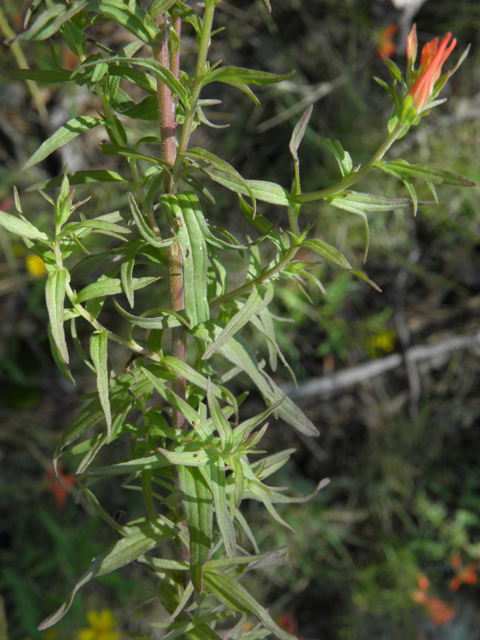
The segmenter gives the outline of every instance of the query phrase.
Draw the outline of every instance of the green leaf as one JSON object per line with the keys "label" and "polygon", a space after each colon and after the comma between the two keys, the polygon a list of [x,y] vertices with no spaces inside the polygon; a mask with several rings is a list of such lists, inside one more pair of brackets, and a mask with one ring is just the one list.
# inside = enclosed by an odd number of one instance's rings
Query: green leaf
{"label": "green leaf", "polygon": [[341,144],[338,140],[331,140],[327,138],[322,139],[322,143],[332,154],[335,158],[338,164],[340,170],[343,177],[348,176],[352,172],[353,168],[353,164],[349,153],[344,150]]}
{"label": "green leaf", "polygon": [[[122,279],[110,278],[102,276],[102,278],[80,290],[76,297],[76,302],[80,303],[89,300],[99,297],[103,297],[111,295],[126,294],[128,299],[127,291]],[[131,278],[130,283],[132,290],[139,290],[160,279],[156,277],[143,277],[141,278]]]}
{"label": "green leaf", "polygon": [[411,204],[409,198],[388,198],[371,194],[352,191],[345,191],[326,199],[329,203],[336,207],[341,208],[354,213],[363,212],[373,212],[388,211],[408,206]]}
{"label": "green leaf", "polygon": [[52,136],[43,143],[39,148],[29,159],[24,166],[23,169],[29,168],[48,157],[52,152],[61,147],[83,132],[103,124],[101,119],[88,116],[80,116],[70,120],[56,131]]}
{"label": "green leaf", "polygon": [[231,446],[233,434],[230,424],[222,412],[212,389],[212,384],[209,382],[207,389],[207,400],[212,420],[215,427],[220,437],[221,445],[224,451],[229,450]]}
{"label": "green leaf", "polygon": [[288,73],[283,75],[279,75],[267,72],[230,66],[218,67],[205,76],[202,82],[202,86],[215,81],[223,82],[228,84],[239,83],[263,85],[281,82],[283,80],[287,79],[293,75],[294,71]]}
{"label": "green leaf", "polygon": [[225,464],[222,459],[218,459],[215,464],[210,464],[204,467],[205,473],[208,475],[212,493],[216,519],[222,538],[225,550],[229,558],[233,558],[236,554],[236,543],[234,526],[232,517],[228,508],[228,503],[226,491]]}
{"label": "green leaf", "polygon": [[153,0],[150,5],[148,9],[148,13],[152,19],[154,19],[166,12],[175,4],[176,0]]}
{"label": "green leaf", "polygon": [[71,75],[70,71],[57,70],[51,69],[46,70],[40,69],[36,70],[26,69],[6,69],[5,72],[20,79],[29,80],[41,83],[63,83],[69,81]]}
{"label": "green leaf", "polygon": [[172,244],[174,240],[169,238],[170,239],[163,240],[154,234],[154,233],[148,225],[135,200],[132,194],[128,192],[127,196],[134,221],[141,236],[151,245],[158,248],[163,248]]}
{"label": "green leaf", "polygon": [[127,5],[119,0],[80,0],[69,5],[55,4],[41,13],[33,25],[25,32],[20,35],[17,39],[28,40],[45,40],[59,31],[62,25],[81,11],[93,11],[108,19],[115,21],[145,43],[152,44],[158,34],[158,30],[150,18],[137,3]]}
{"label": "green leaf", "polygon": [[66,286],[70,279],[70,275],[66,269],[55,270],[50,272],[45,286],[45,291],[46,303],[49,317],[52,336],[62,360],[68,365],[69,360],[68,351],[65,338],[64,325],[64,308],[65,292]]}
{"label": "green leaf", "polygon": [[[64,431],[56,448],[54,454],[55,459],[59,457],[64,448],[74,442],[92,427],[102,420],[105,416],[99,397],[95,397],[92,401],[78,412],[70,424]],[[113,410],[121,406],[125,399],[126,393],[132,399],[136,399],[151,391],[152,386],[148,380],[137,372],[135,381],[130,373],[123,374],[113,379],[110,388],[110,403]]]}
{"label": "green leaf", "polygon": [[112,572],[136,560],[148,551],[172,538],[174,533],[168,528],[164,528],[156,524],[143,523],[130,535],[115,542],[109,550],[96,557],[86,572],[77,583],[67,599],[58,610],[43,621],[39,626],[39,630],[44,630],[52,626],[62,618],[68,611],[78,590],[92,579]]}
{"label": "green leaf", "polygon": [[[198,412],[172,390],[165,386],[164,382],[158,379],[154,373],[145,367],[140,367],[143,373],[162,397],[171,405],[176,409],[181,412],[189,423],[195,430],[202,440],[205,441],[210,437],[212,432],[208,424]],[[153,368],[154,364],[149,367]]]}
{"label": "green leaf", "polygon": [[211,168],[204,168],[203,170],[211,179],[232,191],[238,194],[249,196],[251,192],[256,200],[260,200],[272,204],[284,206],[289,206],[290,204],[288,191],[276,183],[258,180],[244,180],[247,183],[248,189],[243,185],[243,183],[232,176]]}
{"label": "green leaf", "polygon": [[240,583],[230,576],[223,572],[221,573],[205,570],[204,575],[204,584],[206,589],[215,596],[230,610],[253,614],[263,626],[276,636],[280,640],[296,640],[295,636],[288,633],[276,625],[268,613],[246,590]]}
{"label": "green leaf", "polygon": [[134,295],[135,285],[134,281],[139,279],[133,279],[133,268],[135,264],[135,255],[139,245],[135,244],[130,247],[127,250],[122,261],[121,270],[121,283],[126,296],[131,308],[134,308]]}
{"label": "green leaf", "polygon": [[266,287],[254,285],[248,298],[239,311],[234,315],[220,334],[208,347],[202,357],[203,361],[207,359],[212,355],[249,321],[251,317],[266,308],[273,298],[273,286]]}
{"label": "green leaf", "polygon": [[165,162],[158,158],[144,154],[133,149],[112,144],[101,144],[100,149],[101,153],[107,156],[121,156],[132,159],[144,160],[161,168],[169,170],[170,166]]}
{"label": "green leaf", "polygon": [[39,240],[51,246],[53,243],[51,239],[44,233],[35,227],[35,226],[25,219],[21,219],[0,210],[0,225],[11,232],[31,240]]}
{"label": "green leaf", "polygon": [[105,235],[107,235],[125,241],[123,235],[131,233],[131,231],[124,227],[105,220],[107,216],[103,216],[103,220],[99,218],[91,220],[82,219],[80,222],[71,222],[63,226],[62,233],[64,236],[71,232],[75,233],[79,237],[83,237],[87,235],[92,231]]}
{"label": "green leaf", "polygon": [[108,436],[110,436],[112,423],[108,384],[107,348],[108,342],[108,330],[101,330],[93,333],[90,340],[90,356],[95,369],[97,380],[97,386],[100,402],[105,416]]}
{"label": "green leaf", "polygon": [[128,528],[121,525],[105,511],[94,494],[77,479],[76,483],[76,487],[78,487],[88,502],[92,507],[104,521],[116,531],[123,536],[128,535]]}
{"label": "green leaf", "polygon": [[[117,172],[109,170],[88,170],[69,173],[67,175],[70,185],[72,186],[97,182],[104,183],[114,183],[116,182],[131,186],[131,183]],[[29,192],[51,188],[60,187],[64,176],[58,176],[53,178],[36,183],[25,190]]]}
{"label": "green leaf", "polygon": [[277,412],[286,398],[281,398],[277,403],[270,406],[262,412],[244,421],[235,428],[233,435],[233,440],[235,448],[236,448],[246,439],[253,429],[266,420],[270,414]]}
{"label": "green leaf", "polygon": [[289,147],[290,152],[294,160],[295,164],[298,164],[298,150],[305,133],[307,127],[313,110],[313,105],[310,105],[304,112],[295,126],[290,140]]}
{"label": "green leaf", "polygon": [[[132,324],[145,329],[164,329],[177,327],[183,325],[189,328],[190,326],[188,322],[179,314],[168,309],[152,309],[139,316],[133,315],[123,309],[114,298],[114,305],[119,313]],[[148,316],[152,313],[159,313],[163,315],[152,318]]]}
{"label": "green leaf", "polygon": [[[195,209],[199,208],[198,198],[193,192],[188,191],[177,194],[165,194],[160,197],[160,201],[177,237],[182,257],[182,274],[185,311],[191,325],[209,321],[209,308],[207,296],[207,279],[208,257],[206,243],[195,213]],[[178,277],[177,274],[170,277]]]}
{"label": "green leaf", "polygon": [[52,332],[50,323],[49,322],[47,327],[49,342],[52,355],[57,366],[60,371],[66,378],[70,380],[73,385],[75,385],[75,381],[69,369],[66,365],[64,361],[54,340]]}
{"label": "green leaf", "polygon": [[173,451],[165,449],[161,447],[158,448],[160,452],[167,460],[171,464],[176,466],[203,467],[212,462],[213,456],[203,449],[199,449],[198,447],[192,451]]}
{"label": "green leaf", "polygon": [[[318,436],[318,431],[313,424],[293,402],[286,396],[266,373],[262,371],[247,344],[243,339],[236,335],[218,349],[219,353],[246,373],[256,385],[266,400],[271,404],[275,404],[283,400],[277,411],[280,417],[293,427],[305,435],[312,436]],[[190,331],[195,336],[203,340],[212,341],[220,335],[224,327],[220,322],[211,320],[207,325],[198,325]]]}
{"label": "green leaf", "polygon": [[446,184],[454,186],[472,187],[477,184],[469,179],[459,174],[420,164],[411,164],[404,160],[400,159],[389,161],[383,161],[375,164],[374,167],[379,169],[402,180],[408,181],[413,178],[418,179],[437,184]]}
{"label": "green leaf", "polygon": [[[164,67],[154,60],[146,58],[129,58],[116,56],[111,58],[104,58],[102,62],[114,66],[120,63],[126,63],[138,66],[142,68],[147,69],[153,73],[158,80],[168,86],[173,93],[177,95],[185,108],[188,109],[189,105],[188,95],[182,84],[178,81],[170,70]],[[98,64],[93,62],[84,64],[83,69]]]}
{"label": "green leaf", "polygon": [[205,162],[216,170],[228,176],[241,183],[245,188],[247,193],[251,199],[255,216],[256,205],[254,196],[247,182],[230,164],[213,154],[203,149],[194,147],[196,148],[191,148],[181,154],[185,157],[196,161]]}
{"label": "green leaf", "polygon": [[142,458],[130,460],[126,462],[113,464],[106,467],[99,467],[88,470],[88,475],[96,477],[106,477],[118,475],[130,475],[149,470],[153,470],[165,467],[170,466],[170,463],[163,454],[159,453]]}
{"label": "green leaf", "polygon": [[155,24],[137,2],[127,4],[119,0],[89,0],[87,10],[94,11],[100,15],[116,22],[132,33],[133,35],[147,44],[154,44],[159,31]]}
{"label": "green leaf", "polygon": [[191,367],[186,363],[182,362],[178,359],[170,356],[165,356],[162,361],[162,365],[166,366],[170,370],[176,374],[184,378],[194,385],[206,391],[210,385],[211,392],[218,398],[228,402],[232,405],[236,415],[238,415],[238,408],[236,399],[233,393],[224,387],[218,386],[212,382],[203,375]]}
{"label": "green leaf", "polygon": [[16,39],[21,40],[44,40],[50,37],[58,31],[64,23],[85,7],[87,0],[81,0],[80,2],[76,2],[69,7],[61,4],[54,4],[41,12],[38,18],[28,30],[20,34]]}
{"label": "green leaf", "polygon": [[190,560],[190,574],[192,582],[197,592],[201,593],[203,589],[203,568],[210,556],[212,544],[212,530],[213,512],[212,495],[199,469],[194,467],[178,466],[178,473],[179,485],[182,503],[186,518],[189,534]]}
{"label": "green leaf", "polygon": [[302,242],[301,246],[315,252],[329,261],[344,269],[351,270],[352,267],[344,255],[331,245],[318,238],[313,238],[313,239]]}

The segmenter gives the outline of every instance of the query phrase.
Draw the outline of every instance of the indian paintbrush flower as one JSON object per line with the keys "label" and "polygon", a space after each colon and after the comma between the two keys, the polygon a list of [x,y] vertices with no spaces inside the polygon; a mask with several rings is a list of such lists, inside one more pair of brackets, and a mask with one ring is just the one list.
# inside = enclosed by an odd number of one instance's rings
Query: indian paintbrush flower
{"label": "indian paintbrush flower", "polygon": [[[435,91],[435,84],[440,76],[442,67],[444,63],[455,47],[457,42],[454,37],[449,45],[451,37],[451,33],[447,33],[439,44],[438,37],[425,44],[422,49],[418,75],[409,88],[407,93],[413,100],[413,104],[417,113],[421,113],[424,109],[430,98]],[[417,50],[416,28],[414,24],[407,39],[407,58],[410,66],[414,64]],[[447,71],[447,79],[449,74]]]}
{"label": "indian paintbrush flower", "polygon": [[421,115],[444,100],[436,101],[435,99],[449,78],[457,69],[466,57],[469,47],[464,51],[454,68],[442,75],[442,66],[455,48],[457,41],[449,31],[440,42],[438,38],[433,39],[424,45],[421,52],[419,68],[415,71],[414,66],[417,55],[417,38],[415,25],[414,24],[407,38],[407,67],[406,82],[407,90],[401,106],[400,120],[407,125],[417,124]]}

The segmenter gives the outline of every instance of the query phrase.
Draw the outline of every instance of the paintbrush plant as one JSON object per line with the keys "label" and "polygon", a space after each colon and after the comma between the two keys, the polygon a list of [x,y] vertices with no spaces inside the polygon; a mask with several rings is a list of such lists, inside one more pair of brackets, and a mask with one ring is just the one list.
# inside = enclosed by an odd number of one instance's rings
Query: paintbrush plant
{"label": "paintbrush plant", "polygon": [[[101,105],[98,114],[73,117],[44,142],[24,166],[31,167],[77,136],[102,126],[108,139],[100,144],[101,154],[122,158],[129,176],[105,169],[77,171],[34,185],[53,208],[54,234],[33,226],[15,190],[16,216],[0,212],[0,225],[22,237],[29,249],[43,260],[48,273],[45,290],[52,352],[60,371],[73,382],[69,367],[72,346],[96,378],[97,391],[65,430],[54,453],[55,469],[63,455],[77,457],[76,486],[93,509],[113,528],[118,539],[91,563],[60,608],[39,625],[45,630],[65,616],[77,591],[90,580],[135,562],[158,577],[157,595],[168,614],[157,623],[167,638],[180,637],[197,640],[241,637],[250,640],[273,635],[283,640],[292,638],[240,584],[244,572],[282,564],[287,557],[285,548],[261,552],[241,509],[242,500],[259,500],[281,527],[286,526],[273,505],[307,500],[328,483],[326,479],[306,498],[292,498],[264,481],[287,462],[293,450],[260,457],[257,449],[268,424],[278,418],[306,436],[318,436],[317,428],[275,383],[268,372],[285,360],[277,345],[270,303],[284,280],[319,282],[312,271],[316,264],[295,258],[302,248],[374,285],[364,273],[353,268],[341,251],[309,233],[308,203],[321,200],[362,217],[368,233],[367,213],[419,205],[413,181],[425,181],[433,189],[437,183],[471,187],[472,181],[450,172],[386,157],[389,147],[438,102],[434,99],[449,77],[440,70],[455,41],[447,48],[449,35],[425,46],[419,70],[415,72],[416,34],[409,35],[407,81],[393,61],[385,60],[393,85],[380,80],[393,102],[384,142],[364,167],[356,167],[339,141],[322,141],[338,162],[341,175],[332,187],[304,194],[301,190],[298,151],[313,109],[309,106],[294,128],[289,147],[293,159],[291,188],[258,179],[246,179],[231,165],[208,150],[189,144],[195,127],[211,127],[203,109],[219,101],[202,98],[202,90],[211,83],[226,83],[258,101],[250,86],[277,83],[290,76],[208,62],[217,0],[206,0],[202,6],[177,0],[153,0],[145,11],[136,0],[33,0],[25,18],[26,29],[17,39],[39,41],[60,34],[79,61],[73,71],[62,67],[52,41],[52,69],[11,71],[19,78],[48,83],[75,83],[89,89]],[[145,516],[122,524],[112,517],[108,504],[101,505],[92,490],[96,481],[116,477],[141,491]],[[237,214],[246,217],[253,236],[239,242],[224,228],[216,228],[207,221],[215,200],[210,191],[212,184],[238,194]],[[113,183],[124,196],[124,208],[87,217],[80,212],[86,201],[75,202],[74,185]],[[387,198],[350,189],[373,170],[394,175],[408,188],[410,198]],[[243,372],[265,400],[265,410],[243,420],[241,404],[247,393],[236,396],[229,387],[230,381]],[[91,27],[110,21],[130,33],[128,44],[117,52],[90,37]],[[126,434],[131,440],[123,458],[108,466],[95,466],[98,451]],[[182,31],[193,33],[198,46],[195,67],[189,75],[182,68]],[[269,366],[256,357],[241,332],[248,324],[265,340]],[[258,202],[286,208],[290,229],[284,230],[256,210]],[[242,281],[233,289],[224,263],[227,252],[235,252],[246,265]],[[110,329],[102,309],[108,297],[129,331],[124,334]],[[105,234],[116,242],[113,249],[91,254],[90,235]],[[109,344],[118,343],[127,352],[123,366],[114,371],[109,360]],[[138,308],[136,292],[148,287],[151,306]],[[137,139],[135,121],[151,123],[150,135]],[[132,85],[143,90],[145,98],[135,102],[129,89]],[[91,329],[88,350],[80,342],[87,326]],[[91,274],[91,283],[79,288],[79,280]],[[131,638],[149,638],[134,631],[126,629]]]}

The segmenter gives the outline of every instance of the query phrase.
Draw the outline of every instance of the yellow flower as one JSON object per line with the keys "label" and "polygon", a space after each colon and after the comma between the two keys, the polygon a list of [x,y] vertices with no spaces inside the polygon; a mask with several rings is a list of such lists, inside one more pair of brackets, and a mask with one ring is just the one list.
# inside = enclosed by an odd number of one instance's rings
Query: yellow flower
{"label": "yellow flower", "polygon": [[77,631],[77,640],[120,640],[120,633],[113,628],[115,625],[115,621],[111,612],[109,609],[104,609],[99,613],[94,610],[88,610],[86,613],[86,617],[89,624],[89,628],[82,628]]}
{"label": "yellow flower", "polygon": [[26,267],[29,273],[35,277],[41,277],[46,271],[45,265],[43,261],[40,257],[33,253],[29,253],[25,258]]}

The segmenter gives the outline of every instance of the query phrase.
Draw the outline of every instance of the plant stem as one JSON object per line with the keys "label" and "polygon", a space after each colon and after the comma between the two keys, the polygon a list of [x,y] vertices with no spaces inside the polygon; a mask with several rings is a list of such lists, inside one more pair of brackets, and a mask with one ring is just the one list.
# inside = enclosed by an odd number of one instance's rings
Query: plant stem
{"label": "plant stem", "polygon": [[363,168],[356,172],[351,174],[335,185],[326,189],[295,196],[295,201],[301,203],[305,203],[317,200],[325,199],[334,195],[342,191],[356,183],[365,177],[372,169],[375,163],[380,161],[398,137],[405,127],[404,123],[399,123],[387,137],[379,148],[369,161]]}
{"label": "plant stem", "polygon": [[[176,162],[175,128],[176,124],[175,111],[175,104],[170,88],[157,79],[157,90],[159,121],[162,155],[162,159],[173,168]],[[182,264],[180,247],[177,241],[168,247],[168,287],[170,307],[174,311],[178,312],[184,309],[182,269]],[[170,58],[167,16],[166,13],[161,19],[159,26],[162,31],[162,37],[156,55],[157,61],[166,68],[170,69],[178,80],[179,66],[178,51]],[[172,356],[182,362],[186,362],[186,335],[183,325],[172,329]],[[184,376],[176,376],[174,380],[174,390],[180,398],[185,399],[186,382]],[[183,428],[186,422],[185,418],[180,411],[174,408],[173,417],[173,428]],[[165,192],[176,192],[176,182],[165,173],[164,178]],[[176,14],[173,19],[173,27],[180,38],[181,20]],[[169,236],[173,235],[169,229]]]}
{"label": "plant stem", "polygon": [[282,270],[295,256],[301,245],[297,245],[293,244],[286,252],[281,260],[275,265],[262,274],[254,278],[243,285],[226,293],[225,294],[214,299],[210,304],[210,309],[214,308],[219,305],[234,299],[238,297],[249,293],[255,284],[260,284]]}
{"label": "plant stem", "polygon": [[[197,103],[200,95],[201,85],[205,72],[205,67],[209,46],[215,8],[215,3],[211,0],[206,0],[203,21],[203,29],[201,34],[197,59],[192,90],[190,98],[190,106],[185,115],[185,121],[182,130],[178,148],[178,153],[180,154],[187,149],[193,126]],[[182,167],[182,156],[178,155],[176,160],[172,178],[175,183],[178,181]]]}
{"label": "plant stem", "polygon": [[[144,354],[144,348],[134,341],[131,341],[124,339],[117,335],[107,330],[80,304],[75,301],[76,296],[69,283],[67,282],[65,290],[68,297],[74,309],[98,331],[108,331],[108,339],[124,346],[140,354]],[[156,361],[160,361],[160,357],[156,354],[149,354],[149,358]]]}

